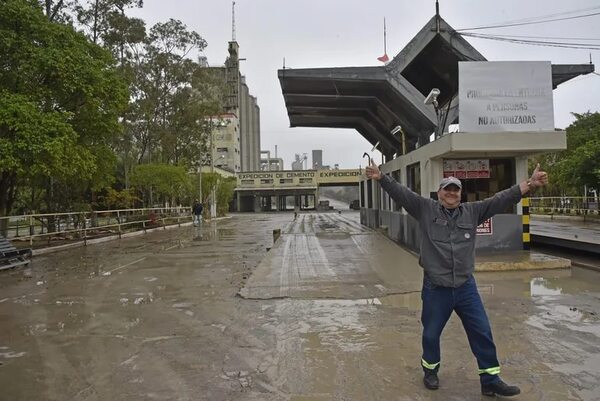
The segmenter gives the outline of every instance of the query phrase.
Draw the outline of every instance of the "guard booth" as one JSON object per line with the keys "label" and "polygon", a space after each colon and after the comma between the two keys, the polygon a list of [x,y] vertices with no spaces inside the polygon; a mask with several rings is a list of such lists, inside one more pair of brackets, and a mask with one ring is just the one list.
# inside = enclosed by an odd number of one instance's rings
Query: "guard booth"
{"label": "guard booth", "polygon": [[[481,201],[529,178],[528,159],[537,154],[566,149],[566,132],[554,129],[552,93],[552,71],[550,62],[459,62],[459,112],[460,132],[435,134],[432,141],[381,166],[381,170],[420,195],[436,199],[440,180],[445,177],[453,176],[463,181],[462,202]],[[390,237],[405,244],[413,249],[418,250],[420,239],[417,223],[377,185],[363,177],[365,190],[362,194],[364,209],[363,223],[371,227],[386,226]],[[523,249],[523,242],[528,242],[528,216],[523,218],[523,202],[489,219],[477,228],[476,249],[480,251],[502,251]]]}

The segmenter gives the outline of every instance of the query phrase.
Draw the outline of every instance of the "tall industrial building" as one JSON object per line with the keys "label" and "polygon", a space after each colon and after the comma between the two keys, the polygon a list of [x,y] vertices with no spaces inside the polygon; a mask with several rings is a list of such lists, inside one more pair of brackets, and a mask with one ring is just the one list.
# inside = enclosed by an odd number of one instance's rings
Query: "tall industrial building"
{"label": "tall industrial building", "polygon": [[252,96],[245,81],[245,77],[240,74],[239,65],[239,45],[235,40],[229,42],[228,49],[229,54],[224,67],[211,67],[211,69],[218,73],[224,84],[224,102],[223,113],[216,118],[221,122],[216,124],[212,134],[212,154],[214,165],[234,172],[257,171],[260,167],[260,111],[256,97]]}
{"label": "tall industrial building", "polygon": [[322,150],[312,150],[312,169],[321,169],[323,165],[322,152]]}
{"label": "tall industrial building", "polygon": [[241,76],[240,93],[240,134],[241,156],[241,171],[258,171],[260,168],[260,109],[257,103],[257,98],[249,94],[249,89],[245,81],[245,77]]}

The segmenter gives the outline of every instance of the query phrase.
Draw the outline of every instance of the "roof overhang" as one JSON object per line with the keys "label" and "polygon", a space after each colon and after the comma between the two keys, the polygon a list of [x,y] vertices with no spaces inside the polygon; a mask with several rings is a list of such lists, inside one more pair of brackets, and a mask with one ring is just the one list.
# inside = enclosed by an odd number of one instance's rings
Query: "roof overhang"
{"label": "roof overhang", "polygon": [[[486,59],[441,18],[434,16],[388,65],[379,67],[349,67],[294,69],[280,69],[278,73],[291,127],[353,128],[373,145],[379,142],[379,149],[388,159],[402,150],[403,131],[406,149],[415,149],[417,143],[423,145],[429,142],[429,137],[439,124],[433,108],[423,102],[433,87],[440,89],[439,104],[448,114],[445,124],[458,122],[458,61],[485,61]],[[595,71],[592,64],[580,65],[552,65],[553,87],[579,75]],[[391,133],[398,126],[403,128],[395,135]]]}

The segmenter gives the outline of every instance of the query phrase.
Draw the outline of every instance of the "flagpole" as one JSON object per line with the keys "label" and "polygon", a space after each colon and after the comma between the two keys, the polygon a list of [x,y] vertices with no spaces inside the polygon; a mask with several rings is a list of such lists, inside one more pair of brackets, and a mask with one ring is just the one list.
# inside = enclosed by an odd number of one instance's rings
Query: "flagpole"
{"label": "flagpole", "polygon": [[386,19],[384,16],[384,54],[380,57],[376,58],[380,61],[384,63],[386,63],[389,61],[389,57],[387,55],[387,45],[386,34],[387,36],[386,29]]}
{"label": "flagpole", "polygon": [[384,16],[384,54],[387,54],[386,43],[386,21]]}

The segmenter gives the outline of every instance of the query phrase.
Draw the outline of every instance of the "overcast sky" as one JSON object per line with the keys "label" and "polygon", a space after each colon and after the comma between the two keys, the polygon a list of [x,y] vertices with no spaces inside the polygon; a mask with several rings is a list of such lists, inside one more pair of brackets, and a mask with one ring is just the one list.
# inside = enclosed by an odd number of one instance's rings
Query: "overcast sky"
{"label": "overcast sky", "polygon": [[[285,169],[290,169],[295,154],[307,153],[310,167],[312,149],[323,149],[323,164],[333,165],[338,162],[341,168],[355,168],[364,161],[360,156],[372,147],[356,130],[290,127],[277,73],[285,61],[286,68],[309,68],[383,65],[376,59],[383,54],[383,17],[387,24],[387,53],[391,58],[398,54],[435,13],[435,0],[301,0],[235,0],[236,38],[240,46],[241,70],[261,109],[261,149],[274,151],[278,144],[278,156],[284,158]],[[163,22],[171,18],[179,20],[198,33],[209,43],[204,52],[211,66],[222,66],[227,56],[227,44],[232,38],[232,2],[228,0],[144,0],[144,8],[129,13],[145,20],[149,29],[155,22]],[[600,13],[600,0],[542,1],[504,0],[497,2],[466,0],[440,0],[440,15],[455,29],[467,28],[587,9],[579,14]],[[600,51],[511,44],[492,40],[465,38],[490,61],[547,60],[555,64],[589,64],[590,54],[600,73]],[[564,129],[574,120],[570,112],[600,111],[600,75],[588,74],[562,84],[554,91],[555,127]],[[594,38],[599,40],[583,42],[600,45],[600,14],[595,16],[541,24],[480,31],[475,32],[511,35]]]}

